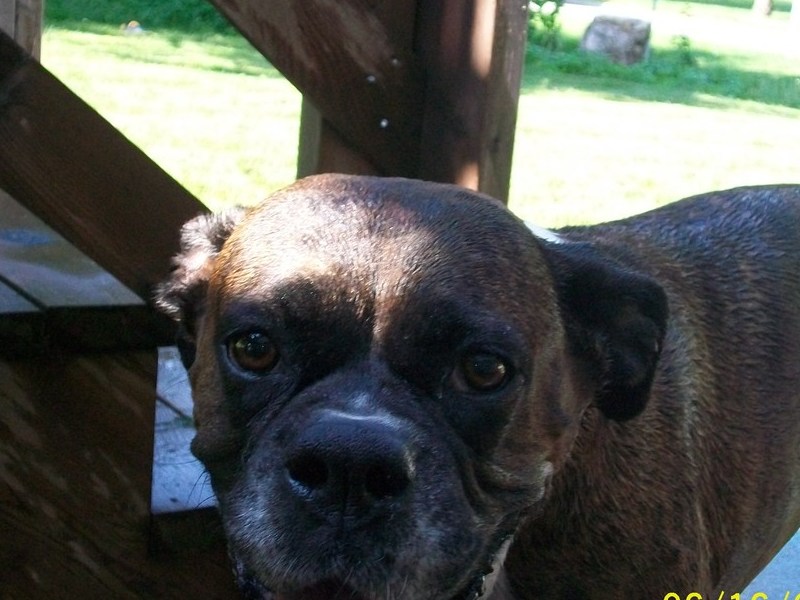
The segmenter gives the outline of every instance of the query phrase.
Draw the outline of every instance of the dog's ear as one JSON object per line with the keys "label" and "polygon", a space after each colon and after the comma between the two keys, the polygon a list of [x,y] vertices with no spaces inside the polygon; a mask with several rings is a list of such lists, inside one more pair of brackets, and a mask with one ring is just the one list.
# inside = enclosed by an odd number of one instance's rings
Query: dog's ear
{"label": "dog's ear", "polygon": [[556,283],[559,302],[569,341],[573,350],[590,370],[590,375],[596,384],[595,403],[606,417],[618,421],[624,421],[639,415],[646,405],[665,333],[668,314],[667,298],[662,288],[651,278],[623,267],[615,261],[600,254],[590,244],[578,243],[546,244],[546,252]]}
{"label": "dog's ear", "polygon": [[236,208],[217,214],[199,216],[188,222],[182,227],[180,251],[173,259],[173,267],[169,279],[157,288],[155,296],[156,307],[179,323],[177,344],[184,364],[187,370],[194,360],[195,352],[195,323],[196,317],[203,304],[212,263],[235,227],[246,211],[242,208]]}

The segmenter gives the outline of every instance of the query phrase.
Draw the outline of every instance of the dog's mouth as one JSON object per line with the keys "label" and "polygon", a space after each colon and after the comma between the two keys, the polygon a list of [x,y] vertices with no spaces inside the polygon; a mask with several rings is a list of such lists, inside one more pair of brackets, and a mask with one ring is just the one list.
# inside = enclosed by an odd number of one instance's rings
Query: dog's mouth
{"label": "dog's mouth", "polygon": [[321,582],[296,592],[282,593],[275,593],[262,588],[262,595],[258,596],[259,600],[370,600],[356,592],[343,583],[335,580]]}
{"label": "dog's mouth", "polygon": [[[235,568],[238,584],[244,600],[384,600],[380,597],[368,596],[355,590],[342,581],[333,579],[319,582],[297,591],[285,592],[276,592],[270,589],[246,571],[241,562],[236,561]],[[487,578],[493,573],[496,567],[495,563],[500,555],[505,553],[502,548],[484,568],[475,573],[467,585],[461,592],[453,596],[447,600],[482,600],[487,592],[486,587]]]}
{"label": "dog's mouth", "polygon": [[[352,589],[344,583],[333,580],[322,582],[296,592],[278,593],[270,590],[255,580],[249,580],[240,583],[240,590],[245,600],[379,600],[375,598],[365,596]],[[476,575],[464,591],[449,600],[478,600],[483,599],[486,574]]]}
{"label": "dog's mouth", "polygon": [[245,600],[372,600],[355,591],[344,583],[336,580],[327,580],[294,592],[284,592],[280,593],[272,591],[253,578],[239,579],[239,586]]}

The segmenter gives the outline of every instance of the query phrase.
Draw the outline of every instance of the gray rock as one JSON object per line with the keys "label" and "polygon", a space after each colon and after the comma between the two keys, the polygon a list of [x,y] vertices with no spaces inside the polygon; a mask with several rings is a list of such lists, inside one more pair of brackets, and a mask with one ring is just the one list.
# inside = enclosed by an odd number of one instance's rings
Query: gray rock
{"label": "gray rock", "polygon": [[600,15],[595,18],[586,30],[581,43],[581,49],[588,52],[604,55],[616,63],[628,65],[640,62],[645,58],[649,44],[651,26],[649,22],[641,19],[620,16]]}

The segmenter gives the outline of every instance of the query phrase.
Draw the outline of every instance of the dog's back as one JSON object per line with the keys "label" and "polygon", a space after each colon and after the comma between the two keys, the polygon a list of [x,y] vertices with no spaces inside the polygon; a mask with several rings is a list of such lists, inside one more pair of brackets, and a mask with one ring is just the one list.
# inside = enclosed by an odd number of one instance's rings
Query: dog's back
{"label": "dog's back", "polygon": [[[641,417],[622,426],[588,416],[572,462],[557,481],[552,508],[530,528],[529,548],[542,549],[540,575],[528,578],[531,589],[559,589],[564,597],[604,597],[597,589],[616,589],[616,598],[643,587],[657,591],[716,593],[740,591],[800,525],[800,188],[795,186],[738,189],[695,197],[630,219],[597,226],[563,229],[558,234],[568,241],[584,241],[633,270],[651,275],[668,293],[670,320],[649,403]],[[589,539],[616,539],[614,555],[592,549]],[[562,582],[548,580],[546,561],[551,560]],[[607,514],[602,523],[590,522],[581,515]],[[596,581],[593,590],[574,581]],[[696,590],[698,580],[708,587]],[[572,570],[577,578],[563,577]],[[683,521],[669,520],[683,514]]]}

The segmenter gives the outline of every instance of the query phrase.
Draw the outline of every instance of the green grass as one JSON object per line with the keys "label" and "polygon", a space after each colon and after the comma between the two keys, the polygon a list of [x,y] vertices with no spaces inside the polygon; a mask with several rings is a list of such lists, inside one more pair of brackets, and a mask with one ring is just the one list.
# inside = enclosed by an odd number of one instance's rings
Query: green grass
{"label": "green grass", "polygon": [[[595,14],[591,8],[565,5],[561,49],[553,51],[530,47],[521,99],[512,180],[511,208],[530,219],[549,224],[592,221],[628,215],[678,198],[708,190],[750,184],[800,180],[800,104],[800,32],[788,25],[788,3],[776,3],[777,12],[769,19],[755,17],[748,8],[659,0],[652,22],[652,50],[649,62],[631,67],[618,66],[577,52],[578,39]],[[623,13],[647,15],[650,3],[615,3]]]}
{"label": "green grass", "polygon": [[79,32],[51,28],[45,31],[42,62],[189,190],[214,210],[235,203],[253,202],[294,180],[301,95],[238,36],[214,34],[206,39],[169,33],[126,36],[113,31]]}
{"label": "green grass", "polygon": [[[577,50],[578,39],[594,14],[591,8],[565,5],[561,48],[554,52],[533,48],[528,55],[519,112],[510,205],[518,214],[545,225],[601,220],[631,214],[690,194],[737,185],[800,180],[800,44],[800,32],[788,23],[789,0],[777,0],[775,13],[768,19],[753,17],[745,0],[722,0],[718,3],[659,0],[653,18],[653,52],[648,63],[627,69],[585,56]],[[159,4],[142,0],[49,0],[42,62],[211,208],[255,201],[294,180],[300,94],[201,0],[162,0]],[[119,25],[135,19],[148,31],[143,35],[123,35]],[[617,0],[613,4],[628,13],[646,11],[651,2],[623,5]]]}
{"label": "green grass", "polygon": [[186,33],[233,33],[233,29],[208,1],[199,0],[46,0],[45,7],[47,21],[61,27],[73,29],[91,29],[97,26],[116,26],[136,20],[152,29],[169,29]]}

